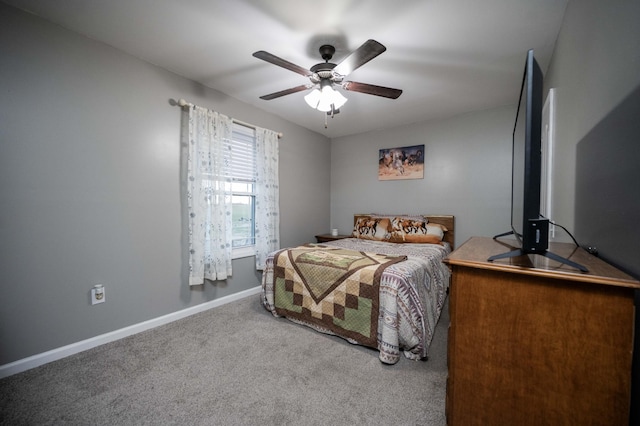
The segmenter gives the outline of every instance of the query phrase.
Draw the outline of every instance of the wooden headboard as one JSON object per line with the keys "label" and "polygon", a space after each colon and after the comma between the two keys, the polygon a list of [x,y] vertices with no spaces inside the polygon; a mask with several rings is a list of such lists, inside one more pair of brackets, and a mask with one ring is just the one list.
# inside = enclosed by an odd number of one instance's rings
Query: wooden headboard
{"label": "wooden headboard", "polygon": [[443,240],[449,243],[452,250],[455,248],[455,221],[453,215],[424,215],[428,220],[429,224],[430,223],[440,224],[444,226],[449,230],[445,232]]}
{"label": "wooden headboard", "polygon": [[[429,223],[435,224],[439,224],[445,226],[449,231],[445,232],[443,240],[449,243],[452,250],[455,248],[455,219],[453,215],[420,215],[428,219]],[[358,217],[363,216],[369,216],[373,214],[368,214],[354,214],[354,226],[356,222]],[[390,214],[384,216],[395,216]],[[397,216],[403,216],[402,214]]]}

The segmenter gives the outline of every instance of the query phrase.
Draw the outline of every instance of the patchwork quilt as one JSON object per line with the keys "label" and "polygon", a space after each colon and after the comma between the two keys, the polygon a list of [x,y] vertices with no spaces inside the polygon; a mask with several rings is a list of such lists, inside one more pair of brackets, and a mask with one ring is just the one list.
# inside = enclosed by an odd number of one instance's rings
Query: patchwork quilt
{"label": "patchwork quilt", "polygon": [[448,245],[391,243],[349,238],[321,244],[312,244],[274,252],[268,257],[262,279],[262,303],[273,315],[306,325],[325,333],[337,335],[351,342],[377,348],[381,362],[392,364],[398,362],[401,351],[409,359],[425,359],[445,300],[450,276],[449,269],[441,262],[450,251]]}
{"label": "patchwork quilt", "polygon": [[359,344],[377,348],[378,313],[379,309],[379,285],[383,270],[390,265],[405,260],[407,256],[390,256],[322,245],[306,245],[279,251],[274,254],[273,264],[274,306],[277,315],[315,324],[347,337]]}

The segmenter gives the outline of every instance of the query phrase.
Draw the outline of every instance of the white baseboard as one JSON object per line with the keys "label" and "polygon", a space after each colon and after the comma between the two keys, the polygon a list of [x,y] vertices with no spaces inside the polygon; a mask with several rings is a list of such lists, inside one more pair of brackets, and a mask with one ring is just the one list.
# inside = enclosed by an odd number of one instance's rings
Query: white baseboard
{"label": "white baseboard", "polygon": [[0,378],[4,378],[81,352],[101,345],[127,337],[198,313],[257,294],[261,293],[261,287],[259,286],[246,290],[172,313],[104,334],[19,360],[6,364],[0,366]]}

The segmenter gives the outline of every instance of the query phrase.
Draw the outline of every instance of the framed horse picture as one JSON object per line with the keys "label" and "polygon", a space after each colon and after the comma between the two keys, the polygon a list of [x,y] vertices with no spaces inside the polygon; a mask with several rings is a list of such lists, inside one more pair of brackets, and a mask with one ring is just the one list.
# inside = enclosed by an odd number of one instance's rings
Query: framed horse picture
{"label": "framed horse picture", "polygon": [[385,180],[424,179],[424,145],[415,145],[403,147],[380,149],[379,154],[378,179]]}

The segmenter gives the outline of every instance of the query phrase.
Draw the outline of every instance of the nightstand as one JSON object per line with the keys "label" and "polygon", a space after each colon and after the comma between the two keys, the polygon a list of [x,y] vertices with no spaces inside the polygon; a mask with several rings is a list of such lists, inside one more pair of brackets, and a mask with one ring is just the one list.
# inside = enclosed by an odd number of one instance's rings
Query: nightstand
{"label": "nightstand", "polygon": [[335,236],[330,234],[322,234],[314,236],[316,237],[317,243],[321,243],[331,241],[342,239],[351,237],[349,236],[351,235],[339,235]]}

